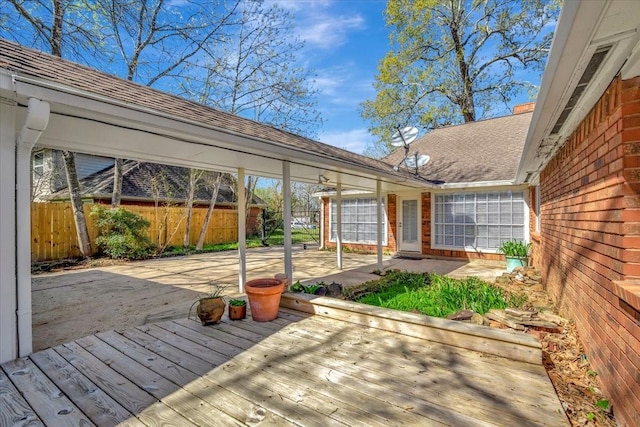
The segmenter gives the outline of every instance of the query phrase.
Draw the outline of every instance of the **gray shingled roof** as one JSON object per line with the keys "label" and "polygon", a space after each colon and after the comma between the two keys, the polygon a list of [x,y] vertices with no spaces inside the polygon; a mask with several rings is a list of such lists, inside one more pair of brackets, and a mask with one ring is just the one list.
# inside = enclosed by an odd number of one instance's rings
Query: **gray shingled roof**
{"label": "gray shingled roof", "polygon": [[[416,151],[430,156],[431,160],[420,169],[421,176],[433,181],[445,183],[471,183],[475,182],[513,180],[516,174],[533,112],[525,113],[435,129],[417,140],[410,145],[410,155]],[[404,157],[404,149],[400,148],[382,160],[395,165]]]}
{"label": "gray shingled roof", "polygon": [[[178,203],[184,202],[186,198],[189,178],[189,169],[181,167],[129,160],[124,160],[123,165],[123,178],[122,201],[146,201],[153,202],[157,196],[160,201],[170,201]],[[110,199],[113,191],[113,165],[81,180],[80,181],[82,197],[90,197],[96,199]],[[216,201],[217,204],[234,203],[234,196],[231,187],[225,183],[221,183]],[[211,189],[201,184],[195,193],[194,200],[199,203],[208,204],[211,197]],[[69,200],[69,193],[66,188],[45,197],[49,200]],[[252,204],[265,204],[260,198],[254,196]]]}
{"label": "gray shingled roof", "polygon": [[234,115],[145,86],[48,54],[28,48],[0,38],[0,67],[25,76],[41,78],[96,94],[153,110],[191,121],[196,118],[199,123],[246,136],[274,142],[341,161],[376,170],[390,172],[390,166],[380,160],[357,154],[244,118]]}

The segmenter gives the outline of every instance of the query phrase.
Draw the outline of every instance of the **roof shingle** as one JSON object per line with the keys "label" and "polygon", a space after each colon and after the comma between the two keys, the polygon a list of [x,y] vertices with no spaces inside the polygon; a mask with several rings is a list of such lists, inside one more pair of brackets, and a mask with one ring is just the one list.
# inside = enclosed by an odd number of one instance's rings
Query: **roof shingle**
{"label": "roof shingle", "polygon": [[[492,181],[512,181],[515,177],[533,112],[524,113],[435,129],[412,143],[409,150],[410,155],[416,151],[431,157],[430,161],[419,170],[421,176],[430,180],[443,183],[468,183]],[[382,160],[395,165],[404,158],[404,149],[400,148]]]}

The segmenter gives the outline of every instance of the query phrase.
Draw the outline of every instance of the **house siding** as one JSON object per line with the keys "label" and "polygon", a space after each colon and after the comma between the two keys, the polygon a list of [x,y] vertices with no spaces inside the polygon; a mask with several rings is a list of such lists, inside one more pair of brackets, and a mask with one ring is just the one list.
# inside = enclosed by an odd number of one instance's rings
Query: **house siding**
{"label": "house siding", "polygon": [[549,293],[556,302],[561,313],[574,320],[589,360],[601,379],[604,391],[612,400],[617,420],[623,425],[640,425],[640,285],[640,148],[640,77],[625,81],[615,79],[597,103],[540,174],[541,202],[541,223],[539,236],[532,232],[534,244],[534,263],[542,272]]}

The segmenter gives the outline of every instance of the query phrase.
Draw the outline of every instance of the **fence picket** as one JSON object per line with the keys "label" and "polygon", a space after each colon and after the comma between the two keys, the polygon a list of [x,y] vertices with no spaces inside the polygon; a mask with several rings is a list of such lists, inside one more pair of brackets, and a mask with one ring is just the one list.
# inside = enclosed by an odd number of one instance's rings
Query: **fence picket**
{"label": "fence picket", "polygon": [[[47,203],[32,202],[31,209],[31,261],[35,262],[78,257],[80,253],[78,248],[75,225],[71,204],[67,202]],[[169,246],[182,245],[185,228],[185,216],[183,207],[158,207],[158,212],[154,206],[146,206],[128,205],[124,208],[147,219],[151,224],[148,230],[148,234],[153,243],[159,245],[171,237]],[[237,241],[237,211],[229,209],[215,209],[206,233],[205,244],[229,243]],[[194,207],[191,226],[190,239],[192,245],[196,243],[205,217],[207,207]],[[98,234],[97,228],[93,219],[90,215],[92,204],[84,204],[84,211],[91,243],[92,251],[96,250],[95,240]],[[168,213],[164,232],[161,228],[164,210]]]}

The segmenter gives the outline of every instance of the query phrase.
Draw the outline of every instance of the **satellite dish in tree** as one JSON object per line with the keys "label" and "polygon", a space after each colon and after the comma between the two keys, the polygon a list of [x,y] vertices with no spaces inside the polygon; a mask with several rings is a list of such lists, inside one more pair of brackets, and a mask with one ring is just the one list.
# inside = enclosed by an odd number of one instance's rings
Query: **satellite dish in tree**
{"label": "satellite dish in tree", "polygon": [[398,131],[393,134],[391,138],[391,145],[395,147],[406,147],[414,141],[417,137],[419,130],[415,127],[406,127],[402,129],[398,128]]}

